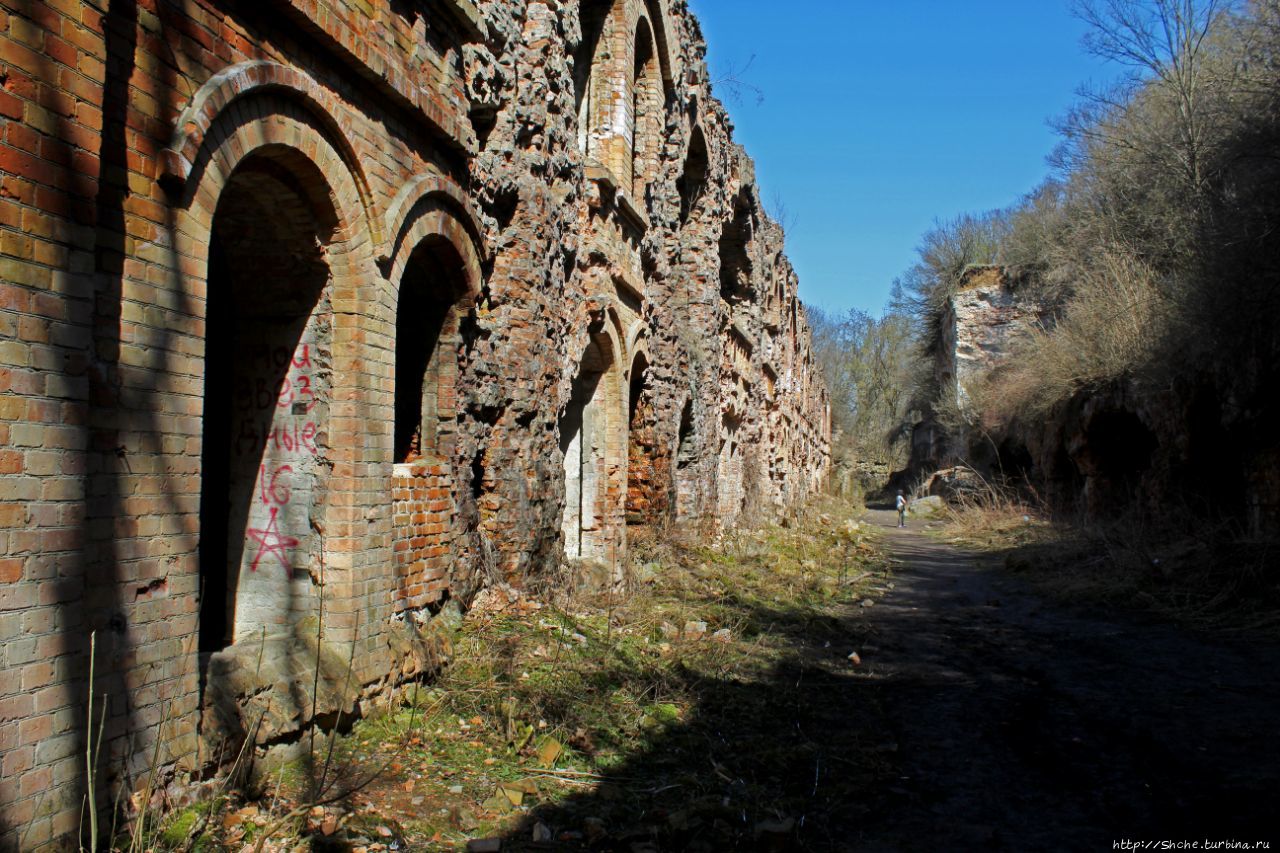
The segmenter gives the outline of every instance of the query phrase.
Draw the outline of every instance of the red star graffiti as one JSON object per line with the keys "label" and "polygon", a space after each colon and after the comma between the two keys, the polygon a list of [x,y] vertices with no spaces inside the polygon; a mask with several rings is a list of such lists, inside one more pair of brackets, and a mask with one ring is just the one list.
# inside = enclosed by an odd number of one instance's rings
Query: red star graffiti
{"label": "red star graffiti", "polygon": [[298,539],[279,533],[277,518],[279,507],[271,507],[269,521],[264,529],[257,529],[251,528],[247,530],[248,537],[258,542],[259,548],[251,565],[251,571],[256,571],[261,560],[266,554],[274,554],[287,572],[292,570],[288,559],[287,550],[296,547],[299,543]]}

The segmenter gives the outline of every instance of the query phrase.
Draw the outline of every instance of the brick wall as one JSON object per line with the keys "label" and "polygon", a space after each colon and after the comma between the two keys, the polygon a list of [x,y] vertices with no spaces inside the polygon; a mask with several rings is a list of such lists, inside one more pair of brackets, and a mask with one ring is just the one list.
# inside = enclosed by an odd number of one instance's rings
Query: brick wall
{"label": "brick wall", "polygon": [[396,465],[391,506],[394,540],[395,569],[398,581],[396,611],[418,611],[440,600],[447,588],[447,573],[453,550],[452,536],[455,512],[451,492],[452,472],[445,463]]}
{"label": "brick wall", "polygon": [[[323,642],[345,659],[351,645],[362,684],[388,680],[392,627],[405,616],[426,617],[446,594],[464,603],[491,577],[522,581],[575,553],[619,568],[626,557],[627,525],[677,519],[717,530],[744,509],[767,514],[818,489],[826,473],[829,421],[781,231],[763,212],[749,157],[732,141],[725,109],[711,96],[698,26],[681,4],[628,0],[583,5],[600,25],[583,28],[576,6],[517,0],[434,0],[420,4],[284,1],[268,9],[209,0],[0,0],[0,719],[0,847],[51,848],[80,828],[88,709],[106,709],[99,792],[142,784],[158,742],[164,780],[179,786],[212,758],[202,740],[202,696],[213,662],[257,636],[288,634],[322,613]],[[396,458],[410,390],[424,388],[421,427],[434,445],[416,461]],[[725,245],[745,296],[731,302],[720,292]],[[577,406],[585,416],[577,473],[565,463]],[[432,366],[417,367],[405,347],[426,336]],[[567,511],[567,497],[585,470],[587,499]],[[572,66],[574,56],[596,60],[590,75]]]}

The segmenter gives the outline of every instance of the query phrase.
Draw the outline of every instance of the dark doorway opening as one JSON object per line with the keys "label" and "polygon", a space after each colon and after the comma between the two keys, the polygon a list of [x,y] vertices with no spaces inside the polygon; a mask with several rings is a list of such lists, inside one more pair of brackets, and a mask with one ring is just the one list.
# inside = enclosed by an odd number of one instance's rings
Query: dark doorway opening
{"label": "dark doorway opening", "polygon": [[697,460],[697,451],[694,436],[694,425],[692,401],[687,399],[681,412],[678,430],[673,481],[675,514],[677,519],[688,519],[695,513],[694,467]]}
{"label": "dark doorway opening", "polygon": [[574,381],[570,400],[559,420],[560,448],[564,457],[565,501],[562,523],[566,556],[571,559],[605,559],[608,549],[608,532],[605,528],[609,500],[610,432],[610,400],[617,400],[619,390],[604,381],[609,371],[616,369],[610,347],[593,340],[584,353],[578,375]]}
{"label": "dark doorway opening", "polygon": [[[312,194],[324,183],[314,166],[289,149],[266,147],[245,160],[229,178],[219,199],[211,231],[207,291],[204,406],[202,424],[199,566],[200,612],[198,650],[207,654],[225,648],[235,641],[243,564],[289,580],[302,539],[288,535],[288,499],[313,493],[302,455],[314,456],[323,440],[323,412],[316,407],[326,393],[330,372],[322,350],[327,349],[328,313],[316,311],[330,276],[324,246],[334,229],[333,209]],[[270,510],[272,523],[251,531],[251,514],[265,517]],[[286,443],[292,456],[275,460]],[[262,535],[251,546],[245,538],[254,532]]]}
{"label": "dark doorway opening", "polygon": [[427,240],[416,249],[407,264],[401,283],[396,318],[394,461],[400,463],[444,456],[442,422],[455,418],[453,395],[457,372],[457,320],[453,307],[460,292],[460,263],[445,241]]}
{"label": "dark doorway opening", "polygon": [[686,223],[696,208],[703,191],[709,166],[708,152],[704,136],[700,128],[694,128],[682,174],[677,180],[677,189],[680,199],[680,219],[681,225]]}
{"label": "dark doorway opening", "polygon": [[658,493],[655,488],[657,476],[655,453],[655,440],[652,405],[648,389],[648,363],[644,353],[638,353],[631,367],[629,387],[628,440],[628,472],[626,514],[627,524],[634,525],[650,523],[660,510],[654,505]]}

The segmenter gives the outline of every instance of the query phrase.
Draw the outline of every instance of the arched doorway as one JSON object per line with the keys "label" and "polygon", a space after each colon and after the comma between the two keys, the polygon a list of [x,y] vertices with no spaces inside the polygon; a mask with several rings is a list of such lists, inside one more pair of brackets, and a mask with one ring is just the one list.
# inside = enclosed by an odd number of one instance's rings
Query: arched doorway
{"label": "arched doorway", "polygon": [[315,598],[312,579],[322,560],[320,534],[327,481],[328,411],[332,378],[332,318],[327,247],[336,231],[336,217],[320,170],[294,149],[268,144],[242,160],[223,186],[212,222],[208,269],[199,559],[201,595],[199,651],[211,653],[258,631],[282,629]]}
{"label": "arched doorway", "polygon": [[442,238],[427,238],[415,249],[406,265],[399,291],[396,319],[394,462],[398,463],[443,460],[451,458],[456,420],[456,385],[458,368],[459,320],[456,304],[467,289],[461,261],[452,245]]}
{"label": "arched doorway", "polygon": [[566,557],[571,560],[588,559],[612,564],[616,557],[618,528],[620,524],[622,462],[619,458],[621,407],[617,360],[612,340],[603,333],[593,335],[582,357],[569,402],[561,416],[559,425],[560,445],[564,460],[565,502],[562,524]]}
{"label": "arched doorway", "polygon": [[702,196],[709,167],[709,157],[704,135],[700,127],[694,127],[682,173],[677,180],[677,189],[680,199],[680,222],[682,226],[688,221]]}
{"label": "arched doorway", "polygon": [[677,520],[685,520],[692,518],[697,513],[697,483],[696,474],[697,452],[695,437],[692,399],[686,401],[682,409],[678,426],[673,483],[675,494],[674,500]]}
{"label": "arched doorway", "polygon": [[646,355],[642,352],[635,355],[629,375],[628,418],[628,469],[626,511],[627,525],[650,524],[661,511],[658,505],[658,473],[656,465],[656,439],[652,396],[650,392],[648,377],[649,367]]}
{"label": "arched doorway", "polygon": [[634,43],[633,92],[633,108],[631,112],[633,124],[632,194],[639,202],[644,202],[647,186],[657,172],[661,153],[662,125],[665,97],[653,33],[648,21],[642,17],[637,24]]}
{"label": "arched doorway", "polygon": [[409,256],[400,279],[396,312],[392,504],[393,548],[397,581],[396,610],[417,610],[439,600],[444,593],[448,570],[454,556],[456,478],[455,469],[460,331],[460,300],[467,292],[463,260],[448,239],[433,235],[422,240]]}
{"label": "arched doorway", "polygon": [[720,450],[717,475],[718,515],[721,522],[730,525],[741,513],[745,502],[744,483],[743,454],[739,434],[742,419],[726,413],[723,418]]}
{"label": "arched doorway", "polygon": [[574,56],[574,89],[577,118],[577,139],[579,151],[592,158],[601,159],[600,136],[608,119],[609,76],[604,66],[609,53],[607,41],[603,36],[607,21],[614,11],[615,0],[586,0],[579,5],[580,24],[582,36]]}

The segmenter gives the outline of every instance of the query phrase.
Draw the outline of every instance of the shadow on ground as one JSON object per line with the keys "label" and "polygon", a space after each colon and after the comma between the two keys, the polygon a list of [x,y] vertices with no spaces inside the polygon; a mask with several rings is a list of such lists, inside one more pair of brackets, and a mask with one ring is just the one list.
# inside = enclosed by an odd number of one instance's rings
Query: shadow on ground
{"label": "shadow on ground", "polygon": [[1118,839],[1272,840],[1276,834],[1275,791],[1280,789],[1280,749],[1274,736],[1280,711],[1280,679],[1274,670],[1277,646],[1214,641],[1170,627],[1046,601],[1009,574],[980,567],[970,557],[915,530],[895,531],[892,512],[872,512],[898,562],[890,591],[872,606],[851,605],[837,618],[815,618],[812,612],[743,608],[743,619],[789,638],[791,653],[750,677],[691,678],[697,706],[576,796],[535,810],[505,840],[503,850],[729,850],[1108,849]]}
{"label": "shadow on ground", "polygon": [[[728,671],[715,680],[686,669],[676,673],[698,704],[681,719],[657,730],[643,753],[628,756],[593,791],[535,811],[522,829],[510,836],[503,849],[672,850],[778,849],[835,849],[867,820],[892,778],[892,742],[883,722],[881,688],[877,679],[857,672],[846,656],[862,643],[857,620],[816,618],[805,612],[744,607],[737,611],[749,628],[787,637],[795,652],[744,679]],[[534,825],[543,824],[554,843],[532,844]]]}

